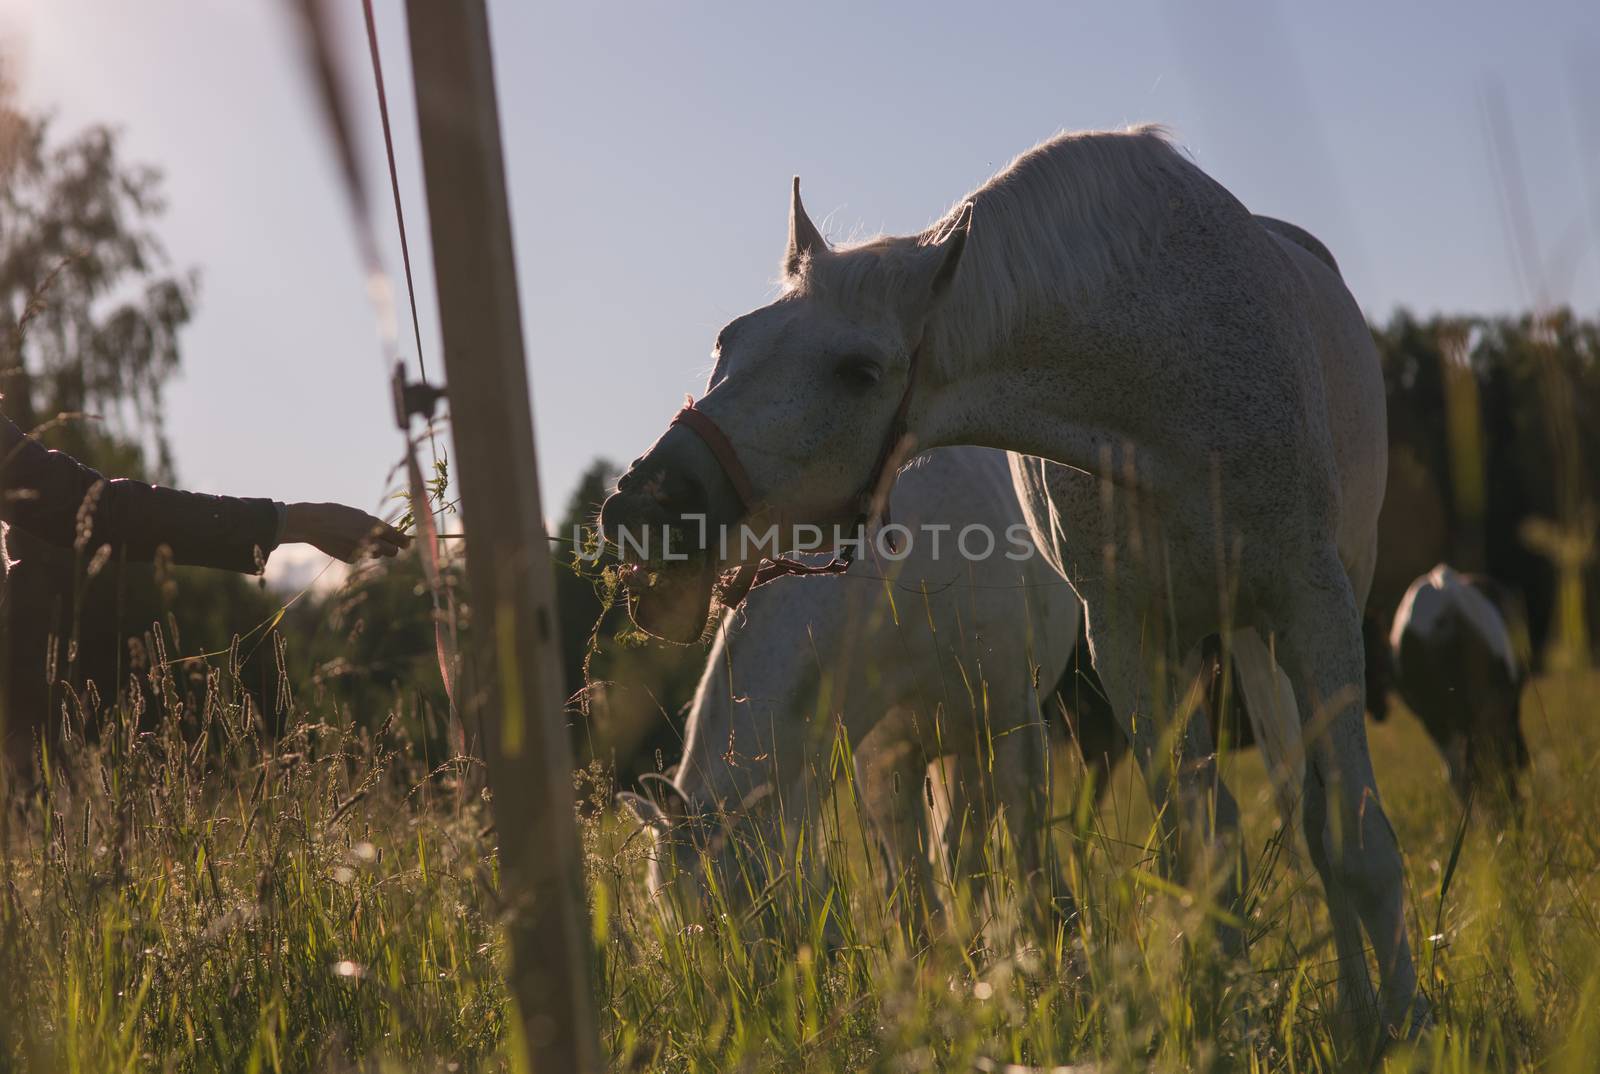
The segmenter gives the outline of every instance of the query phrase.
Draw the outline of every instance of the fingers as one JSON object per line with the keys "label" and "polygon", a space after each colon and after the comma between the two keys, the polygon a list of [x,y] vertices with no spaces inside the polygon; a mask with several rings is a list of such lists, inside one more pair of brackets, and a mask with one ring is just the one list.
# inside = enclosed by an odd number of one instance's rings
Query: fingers
{"label": "fingers", "polygon": [[372,524],[360,548],[375,558],[392,558],[411,545],[411,536],[373,518]]}
{"label": "fingers", "polygon": [[411,537],[371,516],[367,516],[366,525],[358,540],[351,542],[342,554],[333,552],[347,563],[363,557],[382,559],[393,558],[411,545]]}
{"label": "fingers", "polygon": [[283,543],[307,543],[348,564],[364,556],[391,558],[410,546],[412,538],[378,518],[356,508],[334,503],[298,503],[288,505],[283,538]]}

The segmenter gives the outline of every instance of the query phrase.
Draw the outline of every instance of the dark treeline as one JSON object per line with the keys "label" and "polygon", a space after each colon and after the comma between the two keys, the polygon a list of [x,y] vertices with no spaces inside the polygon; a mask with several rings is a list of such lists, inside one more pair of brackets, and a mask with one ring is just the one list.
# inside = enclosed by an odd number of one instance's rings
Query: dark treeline
{"label": "dark treeline", "polygon": [[1389,410],[1390,463],[1388,487],[1380,529],[1380,555],[1369,612],[1386,623],[1411,580],[1440,561],[1488,574],[1512,586],[1525,601],[1534,659],[1588,657],[1587,625],[1600,609],[1600,595],[1590,561],[1596,522],[1593,476],[1600,474],[1600,431],[1594,421],[1600,402],[1600,324],[1563,310],[1538,317],[1435,317],[1422,321],[1403,311],[1373,333],[1383,358]]}

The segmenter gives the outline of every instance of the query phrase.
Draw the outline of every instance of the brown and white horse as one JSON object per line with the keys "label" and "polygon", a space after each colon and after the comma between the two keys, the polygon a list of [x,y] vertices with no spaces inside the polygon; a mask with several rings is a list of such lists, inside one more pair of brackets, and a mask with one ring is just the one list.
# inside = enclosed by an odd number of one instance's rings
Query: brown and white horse
{"label": "brown and white horse", "polygon": [[1453,789],[1463,798],[1488,793],[1493,803],[1516,799],[1519,777],[1530,761],[1520,722],[1520,695],[1528,673],[1511,625],[1520,619],[1514,598],[1503,588],[1484,576],[1463,574],[1442,563],[1414,581],[1407,590],[1394,619],[1390,639],[1394,681],[1400,695],[1419,718],[1444,757]]}

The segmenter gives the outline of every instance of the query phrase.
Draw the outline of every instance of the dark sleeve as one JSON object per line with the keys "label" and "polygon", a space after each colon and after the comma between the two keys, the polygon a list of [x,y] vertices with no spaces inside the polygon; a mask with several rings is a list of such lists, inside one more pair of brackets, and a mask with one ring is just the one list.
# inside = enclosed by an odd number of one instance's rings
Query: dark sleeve
{"label": "dark sleeve", "polygon": [[0,415],[0,519],[54,546],[82,549],[90,556],[108,544],[114,555],[132,561],[151,561],[160,547],[167,546],[178,563],[256,574],[278,542],[278,506],[268,499],[246,499],[187,492],[124,479],[110,480],[68,455],[47,449]]}

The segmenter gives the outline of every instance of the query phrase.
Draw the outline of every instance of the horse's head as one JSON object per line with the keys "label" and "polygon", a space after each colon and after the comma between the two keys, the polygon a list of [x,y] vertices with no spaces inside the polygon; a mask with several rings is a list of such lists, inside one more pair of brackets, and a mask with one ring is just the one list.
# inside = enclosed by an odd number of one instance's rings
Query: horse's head
{"label": "horse's head", "polygon": [[691,920],[699,916],[703,909],[706,885],[702,879],[701,856],[714,857],[711,825],[700,819],[674,789],[667,794],[663,802],[631,792],[621,792],[617,797],[618,803],[628,809],[641,826],[641,835],[649,841],[645,882],[649,896],[658,901],[665,912]]}
{"label": "horse's head", "polygon": [[670,784],[660,801],[630,792],[619,793],[618,802],[632,813],[649,844],[645,882],[649,895],[666,915],[687,923],[702,921],[711,911],[743,914],[786,866],[780,814],[770,801],[755,801],[730,810],[697,804]]}
{"label": "horse's head", "polygon": [[708,390],[645,454],[634,461],[601,511],[603,529],[633,566],[636,622],[654,634],[687,642],[700,635],[720,571],[761,557],[762,538],[774,525],[785,550],[795,526],[846,527],[856,521],[888,461],[909,410],[916,352],[933,313],[957,271],[972,217],[970,204],[942,227],[920,236],[877,240],[848,249],[832,250],[805,213],[795,180],[783,272],[784,292],[775,302],[730,322],[718,335]]}

